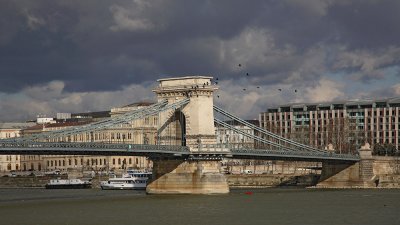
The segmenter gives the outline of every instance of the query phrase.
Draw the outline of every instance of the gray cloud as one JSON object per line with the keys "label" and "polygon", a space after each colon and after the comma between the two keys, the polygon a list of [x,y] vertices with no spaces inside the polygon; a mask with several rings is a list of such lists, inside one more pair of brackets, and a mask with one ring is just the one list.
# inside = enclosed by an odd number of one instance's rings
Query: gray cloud
{"label": "gray cloud", "polygon": [[[254,110],[243,110],[238,114],[254,116],[268,105],[284,103],[295,97],[291,94],[282,94],[278,97],[268,92],[257,92],[246,94],[236,91],[244,88],[251,89],[257,86],[276,89],[280,87],[303,90],[303,92],[327,90],[319,95],[331,98],[346,98],[346,89],[341,89],[330,77],[337,73],[345,74],[353,84],[364,82],[367,86],[371,81],[388,79],[388,69],[399,66],[400,32],[397,23],[400,19],[400,3],[395,0],[335,0],[322,0],[244,1],[240,0],[210,1],[179,0],[171,1],[118,0],[114,1],[98,0],[77,1],[63,0],[58,1],[44,0],[36,1],[22,0],[18,1],[1,1],[0,6],[0,98],[2,102],[1,115],[24,109],[18,107],[28,107],[32,101],[41,107],[30,107],[40,112],[46,110],[53,112],[59,110],[68,111],[67,101],[74,110],[95,110],[99,108],[89,103],[97,100],[85,101],[91,93],[101,96],[113,96],[131,85],[146,87],[160,77],[209,74],[219,78],[226,86],[220,91],[229,93],[223,104],[241,99],[248,102]],[[142,90],[146,95],[134,95],[149,98],[153,97],[150,92]],[[316,100],[305,94],[304,101]],[[98,104],[102,106],[112,102],[107,100]],[[272,101],[262,100],[274,96]],[[65,106],[58,102],[65,102]],[[4,98],[14,99],[9,101]]]}

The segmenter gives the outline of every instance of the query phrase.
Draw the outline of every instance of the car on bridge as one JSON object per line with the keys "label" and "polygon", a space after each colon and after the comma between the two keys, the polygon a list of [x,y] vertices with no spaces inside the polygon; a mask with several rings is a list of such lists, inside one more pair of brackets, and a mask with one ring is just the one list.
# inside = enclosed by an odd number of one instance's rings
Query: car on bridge
{"label": "car on bridge", "polygon": [[243,170],[242,174],[253,174],[253,171],[251,170],[245,169],[247,170]]}

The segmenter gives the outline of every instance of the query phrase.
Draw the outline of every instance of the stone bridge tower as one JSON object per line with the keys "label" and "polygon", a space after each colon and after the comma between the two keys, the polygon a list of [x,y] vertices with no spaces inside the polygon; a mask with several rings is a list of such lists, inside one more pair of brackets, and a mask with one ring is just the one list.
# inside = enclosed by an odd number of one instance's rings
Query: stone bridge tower
{"label": "stone bridge tower", "polygon": [[[157,95],[159,101],[167,99],[169,104],[189,98],[190,102],[183,107],[162,112],[159,117],[159,143],[169,145],[183,145],[189,147],[191,151],[195,152],[199,150],[199,146],[203,144],[216,144],[213,109],[213,92],[217,90],[216,86],[212,85],[212,77],[204,76],[188,76],[176,78],[159,79],[159,86],[154,91]],[[175,194],[179,193],[190,194],[210,194],[229,193],[229,188],[225,176],[219,172],[220,162],[216,160],[195,160],[165,159],[153,159],[153,178],[147,187],[147,193],[154,194]]]}
{"label": "stone bridge tower", "polygon": [[162,112],[159,118],[160,128],[159,128],[161,144],[167,144],[184,145],[189,147],[191,151],[196,151],[198,147],[199,143],[206,144],[215,144],[216,140],[215,133],[213,111],[213,92],[218,88],[211,84],[212,77],[198,76],[185,77],[164,79],[159,79],[160,85],[153,91],[157,94],[158,102],[167,99],[169,103],[177,102],[187,98],[189,98],[190,102],[182,108]]}

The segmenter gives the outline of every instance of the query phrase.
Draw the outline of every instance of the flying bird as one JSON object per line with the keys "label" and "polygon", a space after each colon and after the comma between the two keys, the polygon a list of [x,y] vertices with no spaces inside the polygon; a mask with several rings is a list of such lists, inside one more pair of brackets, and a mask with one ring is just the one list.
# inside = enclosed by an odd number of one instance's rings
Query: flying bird
{"label": "flying bird", "polygon": [[241,64],[238,64],[239,67],[241,67]]}
{"label": "flying bird", "polygon": [[296,88],[294,91],[297,92]]}
{"label": "flying bird", "polygon": [[245,87],[243,90],[244,91],[246,91]]}
{"label": "flying bird", "polygon": [[282,89],[277,89],[280,91],[282,91]]}
{"label": "flying bird", "polygon": [[217,98],[219,98],[219,95],[217,95]]}
{"label": "flying bird", "polygon": [[219,80],[217,77],[216,80]]}
{"label": "flying bird", "polygon": [[257,88],[260,88],[258,85]]}
{"label": "flying bird", "polygon": [[249,73],[246,73],[246,76],[249,76]]}

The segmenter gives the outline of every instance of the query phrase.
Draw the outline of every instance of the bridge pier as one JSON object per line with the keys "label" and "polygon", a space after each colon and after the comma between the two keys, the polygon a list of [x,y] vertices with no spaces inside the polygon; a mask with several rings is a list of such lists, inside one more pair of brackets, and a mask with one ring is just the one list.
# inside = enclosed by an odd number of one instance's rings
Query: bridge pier
{"label": "bridge pier", "polygon": [[[195,154],[201,150],[201,145],[216,144],[213,108],[213,93],[219,88],[212,84],[212,77],[204,76],[190,76],[186,77],[161,79],[158,87],[153,90],[157,95],[159,102],[167,99],[170,104],[179,101],[189,98],[190,102],[183,107],[162,112],[159,118],[160,128],[159,126],[160,143],[165,144],[176,143],[174,144],[186,146]],[[196,160],[180,159],[163,159],[153,159],[153,177],[147,186],[146,193],[153,194],[224,194],[229,192],[229,188],[225,175],[220,173],[220,159],[198,158]]]}
{"label": "bridge pier", "polygon": [[175,159],[157,159],[153,161],[153,177],[147,186],[146,191],[149,194],[224,194],[229,193],[229,188],[226,177],[220,173],[220,161],[198,161]]}
{"label": "bridge pier", "polygon": [[373,169],[373,165],[372,152],[369,144],[368,143],[359,150],[360,157],[360,161],[355,163],[346,162],[328,161],[324,161],[322,167],[322,171],[320,179],[316,187],[327,188],[366,188],[375,187]]}

